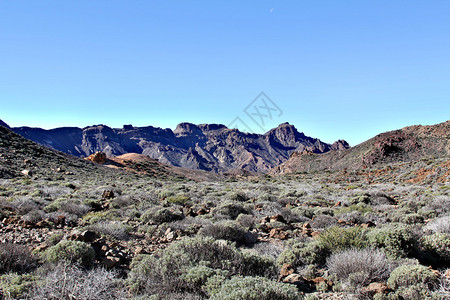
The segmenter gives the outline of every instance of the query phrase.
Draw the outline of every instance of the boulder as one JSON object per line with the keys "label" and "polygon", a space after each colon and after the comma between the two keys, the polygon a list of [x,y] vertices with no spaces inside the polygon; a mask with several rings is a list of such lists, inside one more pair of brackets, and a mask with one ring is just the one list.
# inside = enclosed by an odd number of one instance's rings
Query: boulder
{"label": "boulder", "polygon": [[86,158],[88,160],[98,164],[103,164],[105,163],[107,159],[106,154],[100,151],[95,152],[97,153],[92,154]]}
{"label": "boulder", "polygon": [[291,264],[287,263],[285,263],[282,267],[280,271],[280,275],[284,277],[289,275],[293,274],[295,270],[294,269]]}

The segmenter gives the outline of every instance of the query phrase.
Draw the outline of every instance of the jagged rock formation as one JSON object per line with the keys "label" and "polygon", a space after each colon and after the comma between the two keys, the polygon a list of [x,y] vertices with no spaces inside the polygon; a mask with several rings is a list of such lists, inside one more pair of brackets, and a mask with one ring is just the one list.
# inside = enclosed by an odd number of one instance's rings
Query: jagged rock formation
{"label": "jagged rock formation", "polygon": [[[288,161],[271,170],[271,174],[281,174],[297,172],[324,170],[356,169],[369,168],[377,166],[382,166],[393,163],[416,161],[427,157],[436,158],[441,158],[450,157],[450,120],[436,125],[426,126],[416,125],[393,131],[380,134],[371,139],[356,146],[342,151],[331,151],[326,153],[320,154],[309,152],[301,152],[297,151],[293,153]],[[340,148],[337,144],[334,148]]]}
{"label": "jagged rock formation", "polygon": [[323,153],[333,150],[341,150],[349,147],[345,141],[338,141],[331,145],[305,135],[288,123],[284,123],[264,134],[243,133],[236,129],[228,129],[225,125],[213,124],[202,124],[180,123],[174,131],[150,126],[144,127],[134,127],[128,124],[119,129],[114,129],[104,125],[100,125],[83,128],[66,127],[49,130],[25,127],[13,128],[16,133],[41,144],[77,156],[88,156],[102,150],[109,157],[130,153],[139,153],[158,160],[163,163],[186,168],[221,172],[233,170],[245,170],[253,172],[265,172],[287,160],[294,151],[308,151],[314,153]]}

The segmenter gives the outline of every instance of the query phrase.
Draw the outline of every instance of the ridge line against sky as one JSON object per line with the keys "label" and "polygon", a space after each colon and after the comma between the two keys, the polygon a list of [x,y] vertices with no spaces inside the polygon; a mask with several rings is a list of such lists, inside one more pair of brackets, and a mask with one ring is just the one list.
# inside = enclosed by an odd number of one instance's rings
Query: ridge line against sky
{"label": "ridge line against sky", "polygon": [[[229,1],[222,3],[191,1],[56,1],[42,0],[38,1],[0,1],[0,87],[1,119],[13,127],[26,126],[49,128],[68,126],[84,127],[98,123],[117,128],[125,124],[174,128],[180,122],[229,124],[239,116],[254,132],[262,133],[284,122],[288,122],[307,135],[330,143],[343,138],[354,146],[379,133],[417,124],[430,125],[450,120],[450,25],[448,1],[408,1],[408,6],[399,1],[318,1],[312,2],[290,1]],[[260,127],[243,111],[263,90],[282,111]]]}

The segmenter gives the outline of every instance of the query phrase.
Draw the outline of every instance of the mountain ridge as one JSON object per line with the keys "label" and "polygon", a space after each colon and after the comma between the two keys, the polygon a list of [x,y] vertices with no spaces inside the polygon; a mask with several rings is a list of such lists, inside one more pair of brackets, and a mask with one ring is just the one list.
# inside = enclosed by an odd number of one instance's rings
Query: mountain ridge
{"label": "mountain ridge", "polygon": [[381,133],[370,139],[353,147],[340,151],[336,151],[319,154],[297,151],[292,153],[289,160],[272,169],[270,173],[275,175],[299,172],[320,171],[329,170],[331,171],[349,169],[361,169],[370,168],[376,166],[383,166],[393,163],[414,161],[428,157],[450,157],[450,120],[434,125],[414,125],[391,131]]}
{"label": "mountain ridge", "polygon": [[175,130],[150,126],[140,127],[125,125],[121,128],[112,128],[103,124],[84,127],[63,127],[46,130],[41,128],[19,127],[10,128],[15,132],[42,145],[70,154],[81,157],[86,157],[99,151],[106,153],[110,157],[131,153],[143,154],[164,163],[179,167],[217,172],[226,172],[237,169],[253,172],[265,172],[289,159],[290,155],[295,151],[308,151],[314,153],[324,153],[329,151],[347,149],[349,146],[347,142],[339,140],[332,144],[325,143],[318,139],[307,136],[288,123],[283,123],[263,134],[247,133],[218,124],[194,124],[186,122],[177,125]]}

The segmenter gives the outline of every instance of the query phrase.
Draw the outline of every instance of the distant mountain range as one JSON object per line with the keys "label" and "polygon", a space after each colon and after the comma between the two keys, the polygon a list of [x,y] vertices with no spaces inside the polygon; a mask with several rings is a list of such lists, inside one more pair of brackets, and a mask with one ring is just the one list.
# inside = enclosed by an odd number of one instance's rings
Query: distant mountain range
{"label": "distant mountain range", "polygon": [[[288,160],[293,152],[303,152],[319,154],[328,152],[349,149],[348,143],[342,140],[329,144],[307,136],[288,123],[284,123],[264,134],[254,134],[241,132],[236,129],[230,129],[223,125],[213,124],[202,124],[180,123],[174,131],[150,126],[144,127],[135,127],[131,125],[125,125],[121,128],[113,128],[103,125],[99,125],[82,128],[72,127],[64,127],[47,130],[39,128],[22,127],[10,128],[15,132],[26,138],[48,147],[70,154],[81,157],[86,157],[98,151],[102,151],[110,157],[117,156],[128,153],[138,153],[174,166],[218,172],[226,172],[236,170],[243,170],[253,172],[267,172],[274,167]],[[0,120],[0,125],[9,126]]]}
{"label": "distant mountain range", "polygon": [[272,169],[270,174],[283,174],[308,171],[339,170],[348,169],[352,170],[381,167],[397,163],[417,161],[421,159],[434,158],[450,158],[450,120],[439,124],[427,126],[416,125],[380,134],[369,140],[351,148],[340,151],[330,151],[319,155],[307,152],[294,152],[291,156],[289,160]]}
{"label": "distant mountain range", "polygon": [[[68,127],[45,130],[40,128],[18,127],[10,129],[22,136],[45,146],[80,157],[86,157],[99,151],[106,153],[111,158],[129,153],[134,153],[156,159],[161,163],[189,169],[194,169],[218,172],[269,172],[274,175],[310,171],[378,168],[391,164],[415,161],[428,158],[450,158],[450,120],[443,123],[427,126],[416,125],[380,134],[369,140],[350,148],[347,142],[340,140],[332,144],[328,144],[299,132],[292,124],[284,123],[264,134],[243,133],[236,129],[229,129],[223,125],[180,123],[175,130],[152,127],[134,127],[128,124],[117,130],[104,125],[98,125],[84,128]],[[0,120],[0,125],[9,128],[7,124]]]}

